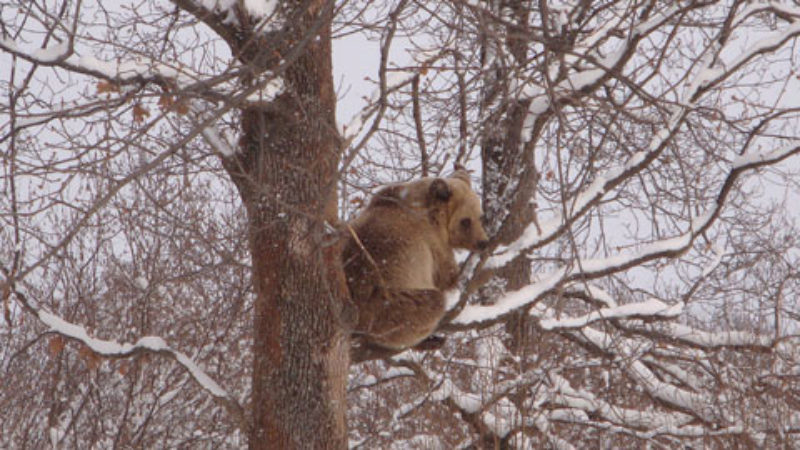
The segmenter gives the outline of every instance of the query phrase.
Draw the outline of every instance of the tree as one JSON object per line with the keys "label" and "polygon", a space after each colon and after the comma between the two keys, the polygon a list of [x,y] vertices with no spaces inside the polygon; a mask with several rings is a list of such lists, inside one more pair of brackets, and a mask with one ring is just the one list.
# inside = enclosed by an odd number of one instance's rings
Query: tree
{"label": "tree", "polygon": [[[0,48],[4,51],[3,196],[0,202],[0,283],[4,311],[0,426],[3,446],[144,447],[345,447],[450,447],[509,448],[677,445],[788,447],[799,432],[797,250],[794,212],[798,117],[796,40],[800,30],[800,7],[795,2],[527,1],[435,2],[301,2],[173,0],[124,3],[118,7],[82,2],[12,2],[3,6]],[[337,220],[353,211],[380,182],[447,173],[453,162],[473,169],[481,189],[493,246],[486,254],[464,256],[460,299],[438,330],[448,338],[439,350],[413,351],[349,368],[348,309],[341,268]],[[330,42],[356,34],[376,41],[375,93],[341,126],[336,121]]]}
{"label": "tree", "polygon": [[[272,3],[247,2],[225,5],[176,0],[172,12],[155,3],[110,12],[101,6],[87,11],[80,2],[66,2],[55,12],[42,3],[10,7],[18,14],[3,42],[3,49],[27,63],[23,89],[16,89],[16,67],[11,71],[9,108],[11,121],[7,136],[11,141],[9,178],[12,192],[13,263],[4,266],[5,284],[22,305],[58,335],[53,356],[61,355],[61,336],[83,342],[89,355],[124,357],[143,352],[166,353],[185,366],[197,381],[225,406],[248,434],[251,447],[342,447],[347,440],[344,413],[349,334],[339,318],[346,292],[337,245],[330,232],[337,218],[335,189],[340,148],[334,114],[335,103],[330,60],[330,23],[334,3],[321,1]],[[236,400],[162,340],[148,337],[128,346],[90,340],[85,330],[55,317],[20,288],[39,266],[71,248],[75,239],[119,192],[168,161],[195,137],[203,134],[238,190],[246,212],[254,291],[254,335],[252,399],[253,421],[249,421]],[[36,114],[37,105],[28,110],[27,88],[42,65],[97,78],[97,94],[109,94],[107,101],[48,108],[36,127],[101,110],[114,115],[114,107],[131,110],[127,122],[110,120],[110,127],[121,126],[128,135],[119,148],[111,142],[106,150],[123,157],[133,155],[128,142],[165,132],[161,124],[173,113],[194,115],[195,125],[178,124],[166,132],[187,132],[150,160],[123,166],[121,180],[115,166],[101,176],[97,199],[77,211],[77,218],[60,240],[43,242],[41,259],[25,260],[20,249],[29,242],[21,223],[16,190],[17,179],[26,181],[27,152],[17,150],[26,127],[17,118],[20,113]],[[200,59],[181,60],[178,34],[192,18],[205,23],[227,46],[232,58],[227,69],[208,78],[193,70]],[[233,109],[238,113],[241,133],[237,150],[209,126]],[[115,164],[98,150],[99,144],[115,141],[113,135],[87,145],[86,161],[75,166],[81,172],[94,163]],[[89,13],[105,14],[106,39],[92,42]],[[44,29],[43,51],[28,52],[17,47]],[[43,208],[57,211],[56,201],[77,202],[69,191],[63,199],[48,198]],[[150,27],[159,45],[151,47],[138,29]],[[120,46],[115,25],[133,33],[129,41]],[[162,112],[152,119],[148,99],[157,96]],[[54,157],[68,166],[73,162],[72,147]],[[105,50],[125,59],[114,63],[98,60]],[[130,43],[130,49],[146,47],[136,60],[123,45]],[[139,140],[143,154],[164,145],[149,146]],[[210,114],[203,113],[208,102],[218,104]],[[49,172],[56,174],[70,171],[57,165]],[[29,152],[37,157],[42,150],[33,147]],[[199,48],[216,50],[216,42]],[[139,287],[146,290],[150,283],[143,280]]]}

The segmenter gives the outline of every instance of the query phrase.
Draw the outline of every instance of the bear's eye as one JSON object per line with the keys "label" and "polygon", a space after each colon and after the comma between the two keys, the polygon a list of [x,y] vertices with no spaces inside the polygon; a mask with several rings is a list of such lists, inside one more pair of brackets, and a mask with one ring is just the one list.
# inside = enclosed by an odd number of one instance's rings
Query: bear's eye
{"label": "bear's eye", "polygon": [[471,227],[471,219],[469,218],[465,218],[460,221],[461,228],[468,229]]}

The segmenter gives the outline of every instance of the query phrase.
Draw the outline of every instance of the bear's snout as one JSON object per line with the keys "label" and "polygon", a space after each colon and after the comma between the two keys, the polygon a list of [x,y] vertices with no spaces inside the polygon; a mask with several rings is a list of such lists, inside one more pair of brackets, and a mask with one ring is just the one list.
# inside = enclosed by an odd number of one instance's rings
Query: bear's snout
{"label": "bear's snout", "polygon": [[481,240],[476,242],[476,249],[481,251],[486,249],[488,246],[488,240]]}

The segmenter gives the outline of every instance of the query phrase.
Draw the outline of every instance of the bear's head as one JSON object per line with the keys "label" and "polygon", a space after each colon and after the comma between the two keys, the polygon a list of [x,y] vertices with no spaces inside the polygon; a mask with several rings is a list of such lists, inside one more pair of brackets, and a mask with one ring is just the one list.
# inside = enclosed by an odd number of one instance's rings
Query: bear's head
{"label": "bear's head", "polygon": [[476,251],[484,250],[488,244],[488,238],[482,224],[482,210],[480,198],[471,188],[469,176],[464,170],[458,170],[448,178],[438,178],[432,179],[428,188],[428,204],[431,220],[446,231],[449,245],[453,248],[458,248]]}

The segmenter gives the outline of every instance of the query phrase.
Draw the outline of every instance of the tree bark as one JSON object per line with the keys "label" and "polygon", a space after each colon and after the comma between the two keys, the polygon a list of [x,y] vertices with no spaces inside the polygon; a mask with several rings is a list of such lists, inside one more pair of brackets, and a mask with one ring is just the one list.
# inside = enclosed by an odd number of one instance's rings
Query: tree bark
{"label": "tree bark", "polygon": [[340,148],[335,118],[335,95],[332,77],[330,23],[330,2],[315,0],[288,7],[286,29],[280,36],[284,45],[263,46],[273,55],[259,55],[250,45],[238,58],[255,66],[282,56],[282,51],[302,45],[302,51],[282,75],[286,91],[269,104],[248,107],[242,113],[242,133],[240,153],[225,160],[225,166],[238,188],[247,211],[255,293],[253,396],[253,421],[250,433],[250,448],[345,448],[347,444],[346,413],[346,386],[349,363],[349,334],[340,319],[347,290],[339,256],[338,236],[332,231],[337,220],[336,185]]}
{"label": "tree bark", "polygon": [[[518,100],[514,93],[509,92],[508,79],[513,67],[506,67],[500,63],[495,63],[494,72],[495,76],[484,89],[484,106],[495,102],[498,106],[488,122],[487,131],[481,143],[482,183],[487,230],[496,242],[509,243],[518,238],[528,225],[535,220],[535,193],[538,176],[534,163],[533,150],[524,142],[523,131],[531,100]],[[512,64],[525,64],[529,45],[524,38],[528,33],[523,24],[528,24],[530,11],[526,3],[517,0],[499,1],[494,7],[505,9],[512,19],[507,26],[505,48],[511,55]],[[526,255],[520,255],[499,271],[494,273],[495,277],[504,280],[506,290],[516,290],[530,283],[530,263]],[[532,123],[531,138],[535,137],[540,131],[544,122],[543,118]],[[484,46],[492,45],[487,41]]]}

